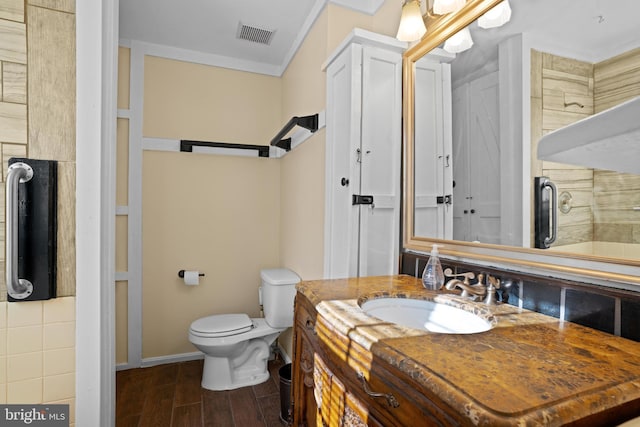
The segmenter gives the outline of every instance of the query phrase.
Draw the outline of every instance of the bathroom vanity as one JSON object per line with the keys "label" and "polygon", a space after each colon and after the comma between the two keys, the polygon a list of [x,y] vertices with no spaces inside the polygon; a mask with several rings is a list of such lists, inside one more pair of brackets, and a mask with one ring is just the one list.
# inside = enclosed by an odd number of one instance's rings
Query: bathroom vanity
{"label": "bathroom vanity", "polygon": [[[530,425],[558,426],[563,425],[616,425],[640,414],[640,343],[506,304],[490,305],[470,302],[456,295],[424,290],[418,278],[400,275],[300,282],[295,304],[292,410],[293,425],[366,425],[397,426],[436,425],[483,425],[487,426]],[[489,331],[473,334],[435,333],[381,320],[366,314],[361,307],[364,302],[381,297],[405,298],[436,301],[440,304],[456,306],[486,319],[492,326]]]}

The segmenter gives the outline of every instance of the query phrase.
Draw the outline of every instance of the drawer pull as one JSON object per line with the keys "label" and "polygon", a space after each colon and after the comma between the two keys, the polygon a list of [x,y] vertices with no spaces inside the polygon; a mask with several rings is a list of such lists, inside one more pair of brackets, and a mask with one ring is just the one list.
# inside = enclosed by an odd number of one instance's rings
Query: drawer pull
{"label": "drawer pull", "polygon": [[358,372],[357,376],[362,382],[365,393],[369,396],[373,398],[383,397],[387,399],[387,404],[391,407],[395,408],[399,407],[399,403],[393,395],[389,393],[388,394],[379,392],[375,392],[371,390],[362,372]]}

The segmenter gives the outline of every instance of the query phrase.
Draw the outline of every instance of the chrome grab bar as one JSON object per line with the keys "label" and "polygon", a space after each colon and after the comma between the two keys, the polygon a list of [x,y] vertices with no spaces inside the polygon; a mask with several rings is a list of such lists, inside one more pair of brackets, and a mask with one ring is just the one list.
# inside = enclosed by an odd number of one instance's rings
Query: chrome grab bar
{"label": "chrome grab bar", "polygon": [[18,276],[18,217],[19,213],[18,206],[18,189],[19,183],[28,182],[33,176],[33,170],[28,164],[21,162],[17,162],[10,165],[8,169],[6,185],[6,202],[7,216],[6,239],[6,285],[9,296],[15,299],[24,299],[33,293],[33,285],[28,279],[20,279]]}
{"label": "chrome grab bar", "polygon": [[548,247],[555,242],[557,235],[558,230],[557,217],[558,202],[557,191],[555,184],[549,179],[545,179],[541,182],[541,186],[544,187],[549,188],[551,193],[551,209],[552,231],[550,236],[545,237],[544,242]]}

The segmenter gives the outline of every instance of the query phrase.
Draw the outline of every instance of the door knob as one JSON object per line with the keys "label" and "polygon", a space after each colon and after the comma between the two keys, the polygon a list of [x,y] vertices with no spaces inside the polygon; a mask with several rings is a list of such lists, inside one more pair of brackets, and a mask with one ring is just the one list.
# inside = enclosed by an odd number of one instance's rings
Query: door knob
{"label": "door knob", "polygon": [[341,182],[342,187],[343,186],[348,186],[349,184],[349,179],[348,179],[344,177],[342,177],[340,182]]}

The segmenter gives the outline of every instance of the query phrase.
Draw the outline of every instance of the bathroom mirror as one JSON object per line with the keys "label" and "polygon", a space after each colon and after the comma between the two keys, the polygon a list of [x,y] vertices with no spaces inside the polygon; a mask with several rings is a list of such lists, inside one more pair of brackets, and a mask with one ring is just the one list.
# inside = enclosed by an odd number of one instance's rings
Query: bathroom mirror
{"label": "bathroom mirror", "polygon": [[[405,250],[428,251],[433,243],[442,244],[444,253],[469,259],[518,265],[522,267],[543,266],[559,272],[639,283],[640,251],[640,202],[640,177],[623,171],[595,169],[587,165],[542,161],[537,158],[538,141],[553,130],[593,115],[640,94],[640,38],[632,20],[640,11],[640,5],[632,0],[607,1],[601,0],[536,1],[510,0],[511,20],[499,28],[480,28],[475,20],[501,2],[497,0],[469,0],[459,12],[441,16],[425,15],[428,31],[423,39],[404,54],[404,212],[403,229]],[[557,222],[560,228],[551,249],[534,249],[533,181],[534,176],[550,176],[558,186]],[[442,49],[446,40],[466,27],[475,43],[468,50],[452,54]],[[615,68],[617,87],[612,90],[608,60],[618,57]],[[433,142],[424,143],[425,134],[439,140],[440,147],[432,148]],[[570,138],[579,139],[587,136],[577,133]],[[615,128],[604,121],[600,128]],[[468,192],[475,185],[477,193]]]}

